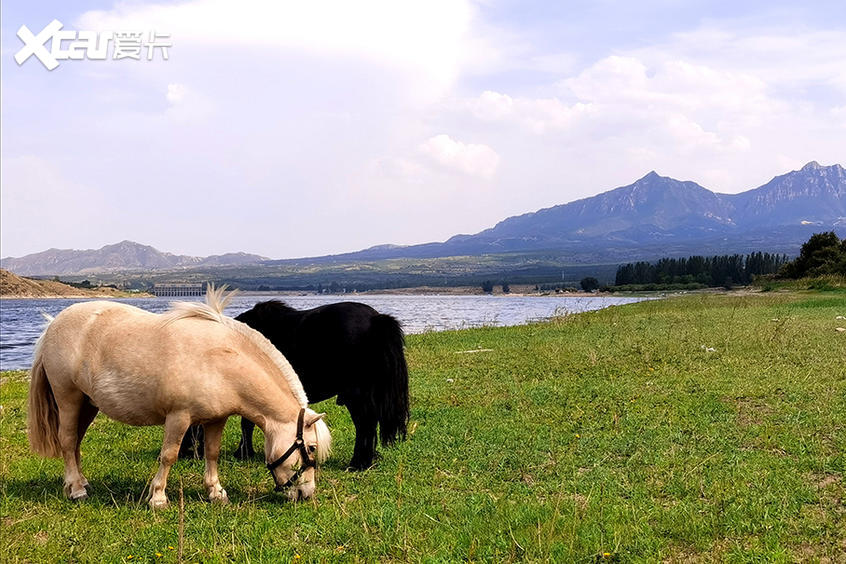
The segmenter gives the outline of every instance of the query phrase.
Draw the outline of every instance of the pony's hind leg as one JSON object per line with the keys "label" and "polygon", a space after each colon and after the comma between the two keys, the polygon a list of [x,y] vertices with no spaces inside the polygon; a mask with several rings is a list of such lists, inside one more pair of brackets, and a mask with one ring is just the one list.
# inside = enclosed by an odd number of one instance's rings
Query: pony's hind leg
{"label": "pony's hind leg", "polygon": [[165,491],[168,475],[171,467],[176,462],[181,441],[191,422],[191,416],[186,412],[172,412],[165,418],[163,444],[160,456],[160,465],[157,473],[151,483],[149,504],[153,509],[166,507],[168,503]]}
{"label": "pony's hind leg", "polygon": [[203,450],[204,446],[203,427],[200,425],[191,425],[185,434],[182,440],[179,453],[179,459],[203,458],[204,455]]}
{"label": "pony's hind leg", "polygon": [[85,395],[79,411],[77,431],[77,441],[75,453],[76,462],[82,481],[82,486],[88,489],[89,485],[88,481],[81,472],[81,451],[81,443],[88,428],[98,413],[99,409],[91,403],[90,399]]}
{"label": "pony's hind leg", "polygon": [[235,458],[242,460],[248,459],[253,457],[256,455],[253,444],[253,435],[255,426],[254,422],[242,416],[241,421],[241,439],[235,453]]}
{"label": "pony's hind leg", "polygon": [[365,470],[373,466],[376,450],[377,416],[365,402],[357,397],[347,399],[347,404],[356,430],[354,450],[349,466],[351,470]]}
{"label": "pony's hind leg", "polygon": [[79,445],[81,437],[79,432],[82,407],[85,401],[85,396],[77,390],[73,390],[57,396],[57,405],[59,413],[59,419],[58,438],[64,462],[64,484],[63,489],[66,496],[72,500],[81,500],[89,497],[84,487],[87,483],[81,473],[79,465],[80,454]]}
{"label": "pony's hind leg", "polygon": [[225,418],[204,424],[205,450],[205,465],[204,482],[210,501],[215,502],[227,503],[229,501],[227,493],[220,484],[218,472],[218,460],[220,451],[222,435],[226,420]]}

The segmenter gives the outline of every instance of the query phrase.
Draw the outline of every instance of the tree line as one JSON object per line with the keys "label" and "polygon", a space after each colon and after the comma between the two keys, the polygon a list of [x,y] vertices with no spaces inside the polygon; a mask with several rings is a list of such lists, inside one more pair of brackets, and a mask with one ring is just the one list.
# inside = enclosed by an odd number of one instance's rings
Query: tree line
{"label": "tree line", "polygon": [[618,267],[614,285],[619,286],[649,284],[699,284],[712,287],[722,286],[743,285],[750,283],[755,276],[777,273],[788,261],[788,255],[757,252],[745,255],[738,254],[713,256],[692,256],[685,258],[663,258],[654,263],[645,261],[625,264]]}

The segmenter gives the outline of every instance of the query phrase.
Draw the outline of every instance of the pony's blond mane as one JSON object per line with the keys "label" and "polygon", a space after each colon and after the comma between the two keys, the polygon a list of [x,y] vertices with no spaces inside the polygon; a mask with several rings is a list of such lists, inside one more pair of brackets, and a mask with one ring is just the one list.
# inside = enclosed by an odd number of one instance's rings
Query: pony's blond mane
{"label": "pony's blond mane", "polygon": [[328,457],[331,451],[332,438],[327,425],[322,418],[315,423],[315,428],[317,440],[317,451],[315,456],[318,463],[323,463]]}
{"label": "pony's blond mane", "polygon": [[260,333],[243,323],[225,315],[223,311],[237,293],[237,289],[226,293],[226,284],[216,289],[213,284],[209,284],[205,302],[172,302],[170,310],[163,314],[162,326],[187,318],[199,318],[221,323],[249,340],[278,367],[284,376],[291,391],[303,409],[308,406],[308,400],[298,376],[288,361],[271,342]]}

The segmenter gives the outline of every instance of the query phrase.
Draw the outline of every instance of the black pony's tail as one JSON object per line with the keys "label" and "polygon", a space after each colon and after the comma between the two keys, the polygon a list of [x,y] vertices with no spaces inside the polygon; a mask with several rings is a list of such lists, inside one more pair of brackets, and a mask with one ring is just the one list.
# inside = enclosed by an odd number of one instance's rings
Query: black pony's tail
{"label": "black pony's tail", "polygon": [[380,314],[372,318],[368,336],[377,366],[374,367],[376,384],[374,391],[378,416],[380,438],[382,445],[389,445],[398,439],[406,437],[409,414],[408,371],[404,351],[404,335],[400,322],[390,315]]}

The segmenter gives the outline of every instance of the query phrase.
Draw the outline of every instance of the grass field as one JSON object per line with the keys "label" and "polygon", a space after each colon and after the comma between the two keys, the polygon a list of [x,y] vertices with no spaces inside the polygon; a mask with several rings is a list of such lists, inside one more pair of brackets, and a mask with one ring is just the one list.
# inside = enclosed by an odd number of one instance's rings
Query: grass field
{"label": "grass field", "polygon": [[[723,561],[734,562],[846,561],[846,331],[845,292],[694,295],[646,302],[515,328],[490,328],[409,336],[407,352],[411,372],[412,432],[406,442],[384,450],[377,466],[363,473],[345,473],[355,435],[347,412],[328,401],[317,407],[328,412],[336,453],[321,469],[315,501],[283,504],[261,459],[241,464],[230,456],[237,442],[237,419],[229,420],[220,477],[233,503],[225,507],[204,502],[201,461],[179,462],[171,474],[169,497],[176,502],[181,480],[185,498],[183,559],[187,562],[444,561],[669,562]],[[77,505],[62,498],[61,461],[38,458],[28,451],[25,433],[25,373],[3,373],[0,430],[0,561],[173,562],[178,560],[179,503],[157,513],[147,509],[143,493],[155,471],[161,428],[129,428],[98,415],[83,444],[83,468],[94,489],[90,499]]]}

